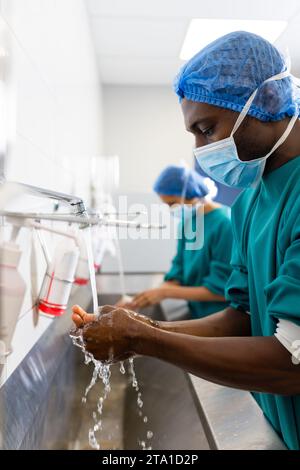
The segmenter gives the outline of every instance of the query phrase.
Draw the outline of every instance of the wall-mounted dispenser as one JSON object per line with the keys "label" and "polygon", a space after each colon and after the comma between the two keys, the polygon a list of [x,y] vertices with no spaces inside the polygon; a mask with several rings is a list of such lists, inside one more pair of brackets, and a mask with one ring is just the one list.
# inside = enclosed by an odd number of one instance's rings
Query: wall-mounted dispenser
{"label": "wall-mounted dispenser", "polygon": [[88,284],[90,280],[90,275],[87,249],[85,241],[82,237],[79,241],[79,247],[80,253],[77,267],[75,277],[74,284],[78,286],[84,286]]}
{"label": "wall-mounted dispenser", "polygon": [[113,239],[109,238],[109,234],[106,227],[98,227],[93,233],[92,243],[93,247],[94,261],[95,272],[98,273],[101,271],[101,267],[106,253],[110,253],[111,256],[114,257],[116,256],[116,249],[115,244]]}
{"label": "wall-mounted dispenser", "polygon": [[[65,313],[68,303],[73,283],[79,256],[79,249],[77,245],[77,240],[76,236],[69,233],[50,229],[44,227],[39,224],[34,224],[36,228],[39,227],[38,234],[43,249],[47,264],[47,268],[41,288],[38,303],[38,307],[40,311],[47,315],[55,317],[60,316]],[[57,244],[54,254],[53,259],[51,260],[45,243],[40,232],[40,229],[57,233],[69,238]]]}
{"label": "wall-mounted dispenser", "polygon": [[13,227],[10,241],[5,241],[0,244],[0,300],[1,304],[0,327],[0,339],[4,343],[7,355],[12,351],[11,343],[14,332],[23,303],[26,291],[26,284],[18,270],[19,262],[22,254],[18,244],[15,242],[20,229],[20,227]]}
{"label": "wall-mounted dispenser", "polygon": [[[108,228],[104,226],[95,226],[91,228],[92,240],[92,247],[94,263],[95,272],[98,273],[101,269],[102,262],[105,255],[108,251],[112,256],[116,256],[116,250],[115,245],[113,240],[109,238]],[[82,238],[79,242],[80,251],[80,255],[74,283],[78,286],[84,286],[88,284],[90,280],[90,275],[88,259],[88,255],[85,240]]]}

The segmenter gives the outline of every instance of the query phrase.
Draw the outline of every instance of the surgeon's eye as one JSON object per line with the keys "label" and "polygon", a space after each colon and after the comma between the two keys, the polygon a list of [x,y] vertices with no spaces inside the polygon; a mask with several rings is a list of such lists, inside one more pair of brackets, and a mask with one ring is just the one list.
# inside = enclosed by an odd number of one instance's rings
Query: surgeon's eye
{"label": "surgeon's eye", "polygon": [[214,127],[212,127],[202,130],[202,134],[206,136],[207,137],[208,137],[212,136],[214,131]]}

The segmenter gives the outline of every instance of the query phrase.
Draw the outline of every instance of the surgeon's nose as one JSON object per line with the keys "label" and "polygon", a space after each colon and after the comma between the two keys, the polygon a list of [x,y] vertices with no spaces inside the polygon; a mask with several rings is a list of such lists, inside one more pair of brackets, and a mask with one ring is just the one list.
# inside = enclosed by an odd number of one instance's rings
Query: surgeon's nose
{"label": "surgeon's nose", "polygon": [[197,148],[207,145],[207,141],[205,137],[200,135],[197,135],[195,138],[195,148]]}

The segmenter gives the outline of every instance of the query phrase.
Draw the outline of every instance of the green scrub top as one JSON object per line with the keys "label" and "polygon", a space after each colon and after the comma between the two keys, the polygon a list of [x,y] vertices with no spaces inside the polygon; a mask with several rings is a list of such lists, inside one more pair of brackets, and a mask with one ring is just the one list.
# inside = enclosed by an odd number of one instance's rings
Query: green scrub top
{"label": "green scrub top", "polygon": [[[227,297],[232,307],[251,313],[252,336],[274,336],[278,319],[282,318],[300,325],[300,160],[299,156],[264,176],[257,189],[248,189],[240,195],[232,209],[232,226],[233,234],[232,273],[227,286]],[[289,397],[263,393],[253,393],[255,398],[266,416],[290,449],[300,449],[300,395]]]}
{"label": "green scrub top", "polygon": [[[178,240],[177,253],[172,262],[171,268],[165,277],[166,281],[173,280],[177,280],[181,285],[190,287],[203,286],[215,294],[225,296],[225,287],[231,272],[230,263],[230,258],[232,243],[232,234],[228,207],[222,207],[211,211],[197,218],[194,211],[189,220],[179,223],[179,235]],[[203,302],[189,301],[188,305],[193,318],[200,318],[221,310],[228,306],[228,302]],[[194,241],[183,228],[187,223],[191,223],[195,233],[197,224],[202,223],[203,234],[201,241],[200,248],[193,250],[188,249],[190,243]],[[198,232],[202,229],[198,226]]]}

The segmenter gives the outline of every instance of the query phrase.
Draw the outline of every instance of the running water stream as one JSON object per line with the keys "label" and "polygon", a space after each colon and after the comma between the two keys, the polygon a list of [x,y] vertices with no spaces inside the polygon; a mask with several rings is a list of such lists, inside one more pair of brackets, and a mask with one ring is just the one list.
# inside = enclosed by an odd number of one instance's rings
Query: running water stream
{"label": "running water stream", "polygon": [[[93,356],[93,355],[86,351],[83,338],[81,334],[72,334],[71,332],[70,337],[72,338],[73,344],[81,349],[84,355],[84,361],[85,365],[92,363],[94,368],[91,380],[85,391],[82,401],[84,405],[87,401],[87,397],[90,391],[99,380],[104,384],[104,393],[98,398],[97,408],[92,415],[94,423],[92,427],[89,430],[89,444],[93,449],[100,450],[101,448],[99,441],[97,440],[96,433],[102,430],[102,415],[104,403],[111,389],[110,383],[111,371],[111,365],[97,360]],[[131,379],[131,383],[137,394],[137,401],[138,413],[143,422],[146,424],[148,423],[148,417],[142,413],[143,404],[142,395],[136,376],[134,368],[134,359],[130,358],[128,361],[128,369]],[[143,440],[137,439],[138,443],[143,450],[152,450],[150,444],[147,448],[146,440],[150,441],[154,435],[149,429],[146,433],[146,438]],[[120,364],[120,371],[122,375],[126,374],[126,370],[123,361]]]}
{"label": "running water stream", "polygon": [[92,247],[91,226],[85,228],[83,232],[83,235],[86,247],[88,261],[90,280],[91,288],[92,292],[93,308],[93,312],[98,315],[98,298],[97,293],[96,280],[94,262],[94,257]]}
{"label": "running water stream", "polygon": [[[144,416],[142,410],[143,406],[142,393],[139,386],[134,367],[134,358],[131,358],[128,360],[129,364],[129,370],[132,380],[132,386],[135,390],[137,394],[137,400],[138,412],[139,416],[143,421],[145,424],[148,423],[148,418],[145,414]],[[147,447],[146,442],[145,440],[136,439],[138,443],[142,449],[143,450],[152,450],[151,446]],[[151,440],[153,436],[153,432],[149,430],[148,430],[146,434],[146,436],[147,440]]]}
{"label": "running water stream", "polygon": [[[84,395],[82,399],[84,405],[87,401],[87,396],[98,380],[102,381],[104,388],[104,393],[99,397],[97,405],[97,410],[92,413],[94,424],[89,430],[89,443],[92,448],[100,450],[100,445],[96,437],[96,433],[102,430],[102,414],[104,403],[111,389],[110,383],[111,371],[111,364],[102,362],[95,359],[93,355],[86,351],[84,341],[82,335],[76,332],[76,334],[70,333],[73,344],[81,349],[84,355],[84,363],[87,365],[92,363],[94,368],[90,384],[86,388]],[[98,301],[94,263],[92,248],[91,228],[89,227],[84,230],[84,237],[87,252],[91,286],[93,301],[93,312],[97,315],[101,315],[101,309],[98,305]],[[148,417],[143,415],[142,410],[143,407],[142,394],[139,387],[134,368],[134,358],[129,358],[129,373],[131,377],[132,386],[135,390],[137,394],[137,399],[138,413],[145,424],[148,423]],[[119,241],[117,238],[117,249],[120,273],[121,293],[125,295],[124,271]],[[138,440],[138,443],[143,450],[152,450],[151,446],[147,447],[145,440]],[[126,370],[123,361],[120,364],[120,374],[126,374]],[[149,429],[146,434],[146,440],[152,440],[153,434]]]}

